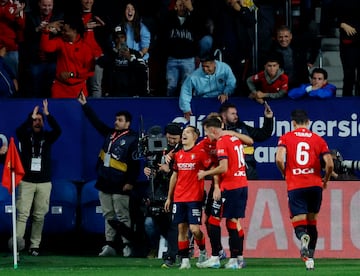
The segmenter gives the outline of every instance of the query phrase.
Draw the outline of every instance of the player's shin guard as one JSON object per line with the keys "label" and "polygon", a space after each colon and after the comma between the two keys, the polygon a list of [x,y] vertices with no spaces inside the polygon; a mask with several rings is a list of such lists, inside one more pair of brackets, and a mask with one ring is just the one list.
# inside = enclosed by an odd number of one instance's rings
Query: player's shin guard
{"label": "player's shin guard", "polygon": [[185,240],[187,241],[178,241],[178,251],[179,249],[178,253],[180,257],[185,258],[189,258],[189,240]]}
{"label": "player's shin guard", "polygon": [[300,240],[303,235],[306,234],[307,234],[307,220],[300,220],[302,221],[298,221],[292,222],[292,223],[296,237]]}
{"label": "player's shin guard", "polygon": [[212,216],[210,216],[208,220],[209,228],[209,233],[208,233],[210,240],[212,251],[212,256],[217,256],[219,253],[220,248],[221,250],[221,235],[220,220]]}
{"label": "player's shin guard", "polygon": [[314,257],[314,254],[318,237],[317,225],[317,221],[315,220],[309,220],[308,223],[307,230],[310,237],[309,250],[309,257],[312,258]]}
{"label": "player's shin guard", "polygon": [[239,256],[240,248],[240,239],[237,228],[237,224],[234,222],[230,220],[228,220],[226,221],[226,225],[229,235],[229,244],[231,256],[229,257],[233,258],[237,258],[238,254]]}

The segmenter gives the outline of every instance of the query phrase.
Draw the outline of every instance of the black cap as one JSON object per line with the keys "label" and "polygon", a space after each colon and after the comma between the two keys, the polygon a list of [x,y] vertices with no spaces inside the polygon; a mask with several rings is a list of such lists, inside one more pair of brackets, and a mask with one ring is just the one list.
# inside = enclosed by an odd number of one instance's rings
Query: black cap
{"label": "black cap", "polygon": [[126,35],[126,31],[124,26],[120,25],[119,25],[117,26],[116,26],[114,30],[114,34],[121,34]]}
{"label": "black cap", "polygon": [[165,128],[165,133],[167,133],[173,135],[181,135],[182,133],[182,125],[178,123],[169,123]]}

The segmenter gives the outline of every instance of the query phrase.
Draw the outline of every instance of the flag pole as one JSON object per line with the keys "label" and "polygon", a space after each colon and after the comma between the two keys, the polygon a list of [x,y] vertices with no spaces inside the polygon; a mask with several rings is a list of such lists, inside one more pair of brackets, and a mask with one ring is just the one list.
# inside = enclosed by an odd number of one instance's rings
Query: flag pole
{"label": "flag pole", "polygon": [[13,261],[14,261],[13,265],[14,269],[17,269],[18,267],[17,246],[17,242],[16,227],[16,213],[15,194],[15,172],[13,168],[11,168],[11,173],[12,193],[12,215],[13,237]]}

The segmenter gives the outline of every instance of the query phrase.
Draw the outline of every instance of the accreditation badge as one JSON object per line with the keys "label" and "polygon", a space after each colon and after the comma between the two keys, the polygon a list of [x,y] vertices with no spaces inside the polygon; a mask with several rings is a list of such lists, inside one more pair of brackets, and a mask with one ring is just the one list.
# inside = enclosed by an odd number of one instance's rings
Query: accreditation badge
{"label": "accreditation badge", "polygon": [[109,167],[110,165],[110,159],[111,157],[109,153],[106,153],[104,157],[104,167]]}
{"label": "accreditation badge", "polygon": [[40,172],[41,170],[41,158],[32,158],[31,161],[31,171],[36,172]]}

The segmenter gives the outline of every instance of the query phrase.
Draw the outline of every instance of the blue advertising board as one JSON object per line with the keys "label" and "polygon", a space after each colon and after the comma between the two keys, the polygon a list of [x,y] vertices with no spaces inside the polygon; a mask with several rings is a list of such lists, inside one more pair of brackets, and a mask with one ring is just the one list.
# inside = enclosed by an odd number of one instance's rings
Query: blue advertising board
{"label": "blue advertising board", "polygon": [[[260,179],[276,180],[281,177],[274,162],[274,156],[278,139],[283,134],[291,129],[290,114],[293,109],[302,108],[307,110],[311,121],[310,129],[326,139],[331,149],[338,149],[346,160],[360,160],[360,145],[359,141],[360,129],[359,117],[360,113],[360,97],[349,97],[323,100],[305,99],[296,101],[288,99],[280,99],[269,102],[274,114],[274,129],[272,137],[266,141],[259,143],[255,143],[255,155],[258,165],[258,172]],[[49,99],[49,111],[56,118],[63,130],[61,137],[54,145],[52,162],[54,178],[69,179],[79,181],[86,181],[96,178],[95,164],[103,139],[90,124],[85,117],[77,100],[73,99]],[[178,98],[105,98],[101,99],[88,99],[89,103],[101,119],[110,126],[114,124],[115,113],[120,110],[129,110],[133,116],[132,128],[136,131],[147,130],[152,126],[157,125],[163,127],[170,122],[180,122],[197,126],[203,135],[201,122],[208,113],[219,110],[220,104],[217,99],[199,98],[194,98],[192,102],[193,115],[188,123],[184,118],[182,112],[178,109]],[[42,99],[5,99],[0,102],[0,132],[8,137],[13,136],[16,142],[15,130],[26,118],[36,105],[42,106]],[[253,126],[258,127],[262,126],[264,111],[263,106],[247,98],[233,98],[229,100],[238,107],[239,119]]]}

